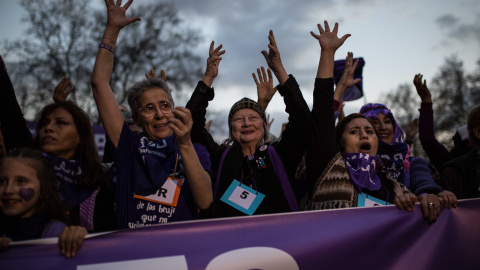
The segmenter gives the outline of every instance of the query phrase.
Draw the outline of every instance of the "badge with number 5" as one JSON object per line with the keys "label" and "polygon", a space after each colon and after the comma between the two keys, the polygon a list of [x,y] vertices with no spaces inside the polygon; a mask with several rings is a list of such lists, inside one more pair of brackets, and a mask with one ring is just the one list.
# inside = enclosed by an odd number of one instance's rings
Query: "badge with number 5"
{"label": "badge with number 5", "polygon": [[236,180],[233,181],[221,198],[221,202],[222,201],[242,212],[251,216],[256,210],[262,201],[264,199],[265,195],[243,184]]}

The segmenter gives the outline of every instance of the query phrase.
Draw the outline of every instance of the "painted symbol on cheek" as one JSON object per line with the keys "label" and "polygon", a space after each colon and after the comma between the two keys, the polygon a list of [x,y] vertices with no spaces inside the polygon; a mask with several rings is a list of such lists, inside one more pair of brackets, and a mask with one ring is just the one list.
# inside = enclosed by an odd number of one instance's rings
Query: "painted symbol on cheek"
{"label": "painted symbol on cheek", "polygon": [[24,200],[28,202],[29,201],[34,197],[35,193],[35,191],[31,188],[21,188],[19,191],[19,193],[20,197],[24,199]]}

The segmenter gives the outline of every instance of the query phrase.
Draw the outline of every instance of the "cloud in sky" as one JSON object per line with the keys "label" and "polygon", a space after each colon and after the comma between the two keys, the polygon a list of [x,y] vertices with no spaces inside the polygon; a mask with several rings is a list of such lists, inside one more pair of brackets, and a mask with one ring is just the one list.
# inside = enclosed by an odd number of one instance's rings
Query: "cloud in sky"
{"label": "cloud in sky", "polygon": [[[414,74],[422,72],[428,80],[433,77],[447,56],[455,54],[463,61],[467,72],[474,68],[480,56],[478,48],[480,37],[480,0],[436,0],[414,1],[379,0],[303,0],[299,1],[273,0],[256,1],[250,0],[170,0],[175,4],[184,23],[199,30],[204,37],[204,41],[196,48],[191,48],[206,61],[210,42],[222,43],[227,52],[223,57],[218,78],[214,82],[216,97],[209,108],[227,112],[233,103],[244,96],[255,98],[256,90],[251,74],[261,65],[266,66],[265,60],[259,51],[267,49],[269,29],[273,29],[286,71],[293,74],[299,83],[307,103],[311,104],[313,85],[320,53],[318,42],[310,36],[309,31],[318,31],[316,24],[328,20],[332,28],[334,22],[340,22],[339,34],[353,34],[337,52],[336,59],[342,59],[348,51],[353,51],[355,55],[364,57],[366,64],[364,71],[364,89],[369,103],[380,101],[384,93],[395,88],[402,83],[411,83]],[[21,17],[17,3],[13,1],[0,2],[0,24],[19,25]],[[267,110],[275,114],[274,132],[280,129],[282,119],[286,120],[282,98],[277,94],[273,99]],[[346,113],[357,112],[365,100],[346,104]],[[9,32],[8,28],[0,28],[0,38],[11,37],[22,31]],[[91,1],[93,8],[105,8],[102,0]],[[159,0],[135,0],[132,7],[143,3]],[[13,22],[16,13],[19,21]]]}
{"label": "cloud in sky", "polygon": [[472,24],[459,23],[461,20],[452,14],[446,14],[437,18],[436,21],[440,28],[444,29],[448,34],[448,35],[453,37],[458,38],[463,41],[473,40],[474,41],[480,42],[480,14],[477,14],[476,20]]}

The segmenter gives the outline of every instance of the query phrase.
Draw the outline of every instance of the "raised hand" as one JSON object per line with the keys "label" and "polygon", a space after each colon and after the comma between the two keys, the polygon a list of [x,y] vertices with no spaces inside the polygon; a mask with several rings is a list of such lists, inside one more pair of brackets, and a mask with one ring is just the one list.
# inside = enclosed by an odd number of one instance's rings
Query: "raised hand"
{"label": "raised hand", "polygon": [[206,70],[204,76],[202,80],[209,88],[218,74],[220,61],[222,60],[222,57],[219,57],[225,53],[225,50],[221,50],[223,46],[221,43],[218,47],[214,48],[214,41],[212,41],[209,50],[209,56],[207,60],[207,65]]}
{"label": "raised hand", "polygon": [[[154,69],[150,69],[151,75],[149,73],[145,73],[146,80],[147,79],[152,79],[150,78],[158,79],[158,77]],[[161,70],[161,79],[165,82],[166,82],[166,78],[165,71],[163,70]]]}
{"label": "raised hand", "polygon": [[338,32],[338,23],[335,23],[335,25],[333,31],[330,31],[330,28],[327,21],[324,21],[325,25],[325,31],[322,27],[321,24],[317,24],[320,34],[320,35],[315,34],[313,31],[310,32],[312,36],[318,40],[322,50],[327,51],[335,51],[344,43],[347,38],[351,36],[350,34],[345,34],[342,38],[338,38],[337,34]]}
{"label": "raised hand", "polygon": [[[270,69],[268,69],[266,74],[265,69],[262,65],[261,69],[257,68],[258,77],[258,81],[255,73],[251,73],[257,87],[257,91],[258,103],[260,104],[264,111],[265,111],[269,103],[276,92],[277,88],[273,86],[273,79],[272,74]],[[268,80],[267,78],[267,74],[268,72]]]}
{"label": "raised hand", "polygon": [[108,13],[107,26],[113,27],[119,30],[131,23],[137,21],[142,20],[138,17],[126,18],[126,12],[134,0],[129,0],[122,8],[121,4],[122,0],[113,1],[115,0],[105,0],[106,5]]}
{"label": "raised hand", "polygon": [[271,122],[270,119],[270,114],[267,114],[267,129],[270,133],[271,124],[272,125],[274,121],[274,118],[272,118]]}
{"label": "raised hand", "polygon": [[349,88],[360,82],[362,80],[359,78],[355,79],[353,78],[354,72],[357,66],[359,59],[357,59],[354,63],[353,60],[353,54],[352,52],[348,52],[346,59],[344,72],[343,73],[341,78],[335,90],[334,97],[335,100],[340,101],[341,98],[345,91]]}
{"label": "raised hand", "polygon": [[406,135],[405,140],[407,142],[412,142],[419,129],[418,124],[419,120],[420,119],[416,118],[408,124],[407,128],[405,130]]}
{"label": "raised hand", "polygon": [[279,82],[279,83],[283,85],[288,78],[288,74],[286,72],[282,63],[280,53],[278,49],[276,41],[272,30],[270,30],[269,33],[268,40],[269,38],[269,43],[268,45],[269,51],[263,50],[261,52],[265,58],[266,61],[269,68],[273,71]]}
{"label": "raised hand", "polygon": [[72,86],[69,88],[71,81],[66,78],[63,78],[61,82],[55,87],[53,98],[54,102],[58,103],[59,102],[64,102],[67,98],[69,94],[73,91],[74,87]]}
{"label": "raised hand", "polygon": [[423,75],[419,73],[415,75],[413,82],[416,88],[417,92],[417,93],[421,99],[422,102],[425,102],[432,103],[431,94],[427,86],[426,79],[425,81],[424,79],[422,84]]}

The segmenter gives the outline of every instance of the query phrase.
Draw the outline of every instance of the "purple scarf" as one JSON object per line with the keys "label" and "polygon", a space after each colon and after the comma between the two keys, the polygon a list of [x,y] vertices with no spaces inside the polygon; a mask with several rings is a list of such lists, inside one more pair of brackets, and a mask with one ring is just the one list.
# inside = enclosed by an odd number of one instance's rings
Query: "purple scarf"
{"label": "purple scarf", "polygon": [[[154,193],[161,188],[174,168],[176,161],[176,154],[178,150],[175,144],[175,134],[162,140],[156,141],[150,141],[144,136],[139,140],[138,150],[143,161],[134,163],[134,170],[136,174],[134,186],[134,192],[139,195],[146,196]],[[180,170],[178,167],[177,172]]]}
{"label": "purple scarf", "polygon": [[370,190],[379,190],[381,186],[381,182],[379,178],[376,173],[376,166],[379,160],[377,156],[371,156],[367,154],[359,153],[343,153],[342,154],[345,159],[347,167],[349,171],[351,179],[361,194],[363,188]]}

